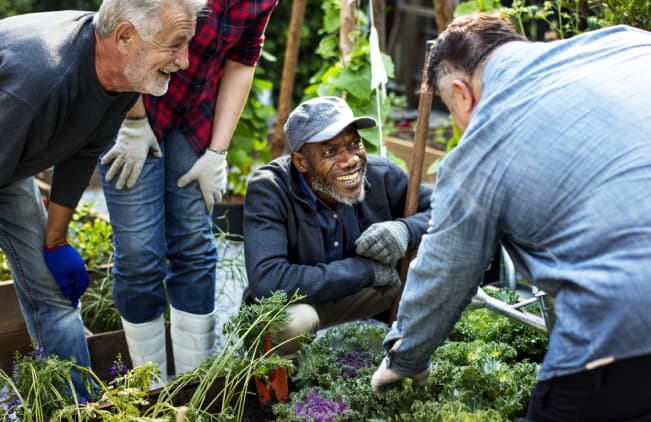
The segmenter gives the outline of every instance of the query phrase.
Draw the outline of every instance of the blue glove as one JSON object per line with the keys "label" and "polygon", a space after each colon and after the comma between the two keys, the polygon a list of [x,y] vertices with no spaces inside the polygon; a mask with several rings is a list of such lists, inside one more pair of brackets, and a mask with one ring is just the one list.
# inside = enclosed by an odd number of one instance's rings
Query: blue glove
{"label": "blue glove", "polygon": [[67,297],[71,299],[73,307],[77,307],[81,296],[89,285],[89,278],[82,259],[80,255],[72,246],[66,242],[52,247],[44,247],[44,257],[47,265],[54,277],[64,297]]}

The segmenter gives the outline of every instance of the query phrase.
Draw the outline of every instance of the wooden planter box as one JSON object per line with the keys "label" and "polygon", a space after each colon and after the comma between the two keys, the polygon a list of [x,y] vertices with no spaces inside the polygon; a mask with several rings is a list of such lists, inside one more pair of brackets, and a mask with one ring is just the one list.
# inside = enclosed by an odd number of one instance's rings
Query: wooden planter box
{"label": "wooden planter box", "polygon": [[[407,168],[411,168],[412,164],[413,142],[395,137],[391,136],[385,136],[384,140],[387,150],[394,154],[397,157],[405,161]],[[444,152],[434,148],[426,146],[423,158],[423,164],[421,176],[421,182],[433,185],[435,182],[435,174],[428,175],[427,172],[428,167],[437,160],[443,157],[445,154]]]}
{"label": "wooden planter box", "polygon": [[15,353],[18,352],[22,354],[28,353],[31,349],[31,342],[23,316],[16,297],[13,281],[0,281],[0,368],[9,375],[12,373],[12,369]]}
{"label": "wooden planter box", "polygon": [[[0,369],[11,376],[15,353],[25,354],[31,351],[31,340],[20,308],[17,299],[13,281],[1,281],[0,289]],[[123,330],[97,334],[87,331],[87,338],[93,370],[98,376],[104,379],[110,379],[110,369],[117,354],[120,353],[125,364],[131,367],[126,341]],[[171,362],[173,372],[173,360],[169,354],[172,346],[168,345],[168,367]]]}

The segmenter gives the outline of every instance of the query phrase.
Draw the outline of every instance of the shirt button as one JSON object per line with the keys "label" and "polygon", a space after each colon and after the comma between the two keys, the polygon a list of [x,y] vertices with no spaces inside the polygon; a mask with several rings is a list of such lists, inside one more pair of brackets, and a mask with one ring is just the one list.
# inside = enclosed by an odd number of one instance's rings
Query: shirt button
{"label": "shirt button", "polygon": [[336,219],[338,218],[338,215],[337,214],[333,214],[333,218]]}
{"label": "shirt button", "polygon": [[336,241],[332,244],[336,247],[340,246],[339,245],[339,242],[337,241]]}

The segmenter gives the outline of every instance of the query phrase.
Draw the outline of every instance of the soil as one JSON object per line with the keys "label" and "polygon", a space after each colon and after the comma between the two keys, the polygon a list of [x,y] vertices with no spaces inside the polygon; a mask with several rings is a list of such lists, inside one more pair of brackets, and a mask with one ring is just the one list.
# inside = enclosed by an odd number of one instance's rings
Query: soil
{"label": "soil", "polygon": [[[272,410],[271,405],[267,404],[262,404],[259,400],[255,390],[254,382],[252,381],[248,388],[248,396],[244,408],[244,413],[242,419],[243,422],[266,422],[275,421]],[[195,387],[189,387],[175,396],[174,403],[175,406],[181,406],[190,401],[195,391]],[[223,387],[223,383],[219,379],[209,390],[205,397],[215,397]],[[206,411],[213,413],[219,413],[221,406],[220,401]]]}

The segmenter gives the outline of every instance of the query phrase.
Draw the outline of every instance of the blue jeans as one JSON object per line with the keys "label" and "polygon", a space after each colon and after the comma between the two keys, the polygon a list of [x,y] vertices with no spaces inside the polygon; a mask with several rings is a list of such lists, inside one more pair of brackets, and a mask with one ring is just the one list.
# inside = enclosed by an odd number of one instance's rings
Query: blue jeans
{"label": "blue jeans", "polygon": [[62,359],[75,359],[78,365],[90,367],[90,358],[83,325],[78,308],[73,308],[70,299],[63,296],[44,259],[43,250],[47,220],[47,214],[42,202],[41,196],[33,176],[10,184],[0,189],[0,246],[10,263],[17,296],[30,336],[38,342],[49,355],[56,355]]}
{"label": "blue jeans", "polygon": [[140,323],[151,321],[163,313],[169,301],[174,308],[193,314],[206,314],[214,311],[217,254],[212,227],[212,217],[206,210],[202,195],[196,182],[181,189],[177,187],[177,180],[189,170],[200,156],[191,148],[183,135],[176,130],[161,143],[162,157],[157,159],[150,154],[135,185],[130,189],[116,190],[114,183],[118,176],[110,182],[105,181],[107,166],[98,166],[112,226],[115,249],[113,272],[113,295],[120,314],[129,322]]}

